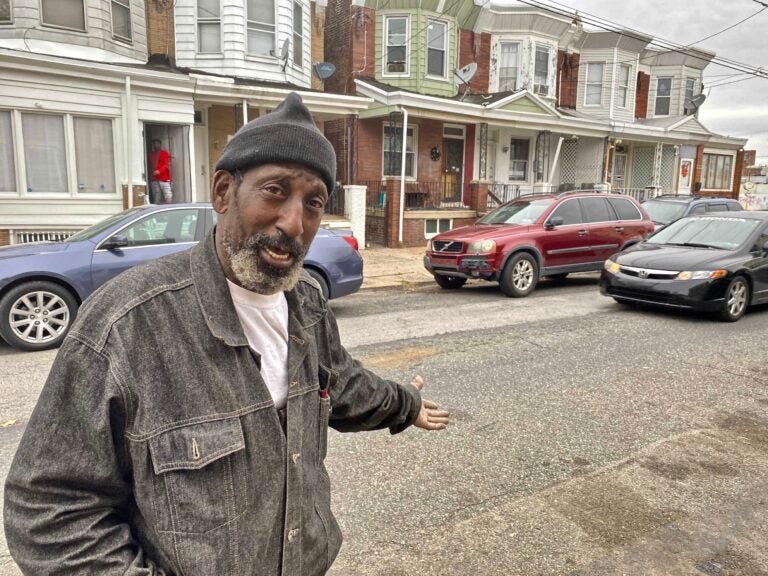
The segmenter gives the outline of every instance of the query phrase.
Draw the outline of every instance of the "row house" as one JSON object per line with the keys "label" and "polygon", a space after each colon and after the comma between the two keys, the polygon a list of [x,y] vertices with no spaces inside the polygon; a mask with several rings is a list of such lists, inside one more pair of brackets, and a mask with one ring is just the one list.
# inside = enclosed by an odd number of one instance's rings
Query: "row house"
{"label": "row house", "polygon": [[244,122],[272,110],[290,91],[299,91],[319,124],[359,113],[367,107],[369,99],[351,95],[333,95],[322,92],[322,82],[313,75],[313,65],[323,60],[325,8],[310,0],[0,0],[0,245],[34,240],[63,237],[125,208],[147,202],[148,153],[155,138],[170,152],[174,202],[208,201],[211,172],[226,142]]}
{"label": "row house", "polygon": [[336,120],[326,124],[326,133],[338,149],[341,180],[368,186],[368,239],[389,244],[421,245],[435,233],[472,221],[478,213],[521,193],[595,188],[642,196],[661,193],[737,194],[743,140],[712,134],[697,119],[696,111],[702,102],[702,71],[715,55],[702,50],[660,51],[648,47],[653,39],[634,32],[586,31],[578,19],[523,5],[498,6],[492,3],[425,0],[329,0],[325,55],[342,73],[326,82],[326,90],[369,97],[374,102],[356,117]]}

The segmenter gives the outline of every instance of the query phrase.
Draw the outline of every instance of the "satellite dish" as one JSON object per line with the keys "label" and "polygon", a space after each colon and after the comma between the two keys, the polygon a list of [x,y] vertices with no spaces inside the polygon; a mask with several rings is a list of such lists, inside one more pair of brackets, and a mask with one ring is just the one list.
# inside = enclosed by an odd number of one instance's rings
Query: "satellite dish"
{"label": "satellite dish", "polygon": [[279,58],[283,61],[282,70],[284,71],[286,67],[288,58],[289,50],[289,40],[287,37],[283,42],[280,51]]}
{"label": "satellite dish", "polygon": [[458,86],[464,84],[468,84],[477,71],[479,66],[474,62],[468,64],[462,68],[454,70],[454,83]]}
{"label": "satellite dish", "polygon": [[702,93],[697,95],[690,99],[686,99],[684,106],[684,111],[685,115],[691,115],[695,114],[706,99],[706,95]]}
{"label": "satellite dish", "polygon": [[335,64],[328,62],[321,62],[313,64],[313,69],[317,77],[322,81],[323,81],[331,76],[335,73],[336,69]]}

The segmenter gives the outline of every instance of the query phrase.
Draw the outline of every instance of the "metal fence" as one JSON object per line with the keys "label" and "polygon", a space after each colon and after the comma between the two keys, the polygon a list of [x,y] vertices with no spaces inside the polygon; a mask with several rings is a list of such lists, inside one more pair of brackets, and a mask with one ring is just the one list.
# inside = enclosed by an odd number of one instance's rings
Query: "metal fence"
{"label": "metal fence", "polygon": [[65,240],[77,232],[72,230],[70,231],[14,231],[11,241],[12,244],[21,244],[37,242],[57,242]]}
{"label": "metal fence", "polygon": [[325,214],[331,215],[344,216],[345,214],[345,206],[344,202],[345,198],[345,192],[342,186],[336,186],[333,192],[330,196],[324,210]]}

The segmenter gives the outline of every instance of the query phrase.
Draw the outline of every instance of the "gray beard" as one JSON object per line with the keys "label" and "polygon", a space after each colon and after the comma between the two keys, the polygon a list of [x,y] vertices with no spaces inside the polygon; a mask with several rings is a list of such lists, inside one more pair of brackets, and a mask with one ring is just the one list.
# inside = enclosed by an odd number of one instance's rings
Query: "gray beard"
{"label": "gray beard", "polygon": [[223,244],[231,270],[238,284],[248,290],[258,293],[268,295],[290,290],[296,285],[301,271],[305,251],[299,246],[298,252],[295,247],[291,251],[294,261],[288,269],[278,269],[261,260],[260,251],[270,245],[268,236],[260,235],[250,239],[242,246],[236,247],[226,239]]}

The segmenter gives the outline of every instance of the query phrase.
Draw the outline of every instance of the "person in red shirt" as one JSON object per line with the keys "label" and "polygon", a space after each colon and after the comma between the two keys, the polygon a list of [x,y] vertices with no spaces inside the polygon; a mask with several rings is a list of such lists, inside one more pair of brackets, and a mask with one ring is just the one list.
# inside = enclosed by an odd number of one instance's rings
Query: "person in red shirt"
{"label": "person in red shirt", "polygon": [[152,150],[149,154],[149,161],[151,174],[150,183],[151,203],[172,203],[172,197],[170,163],[170,153],[166,150],[162,149],[162,144],[160,139],[155,139],[151,141]]}

